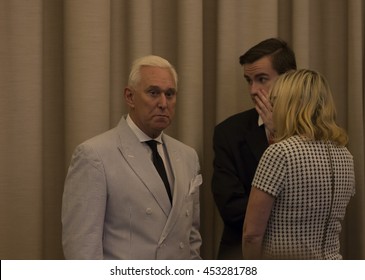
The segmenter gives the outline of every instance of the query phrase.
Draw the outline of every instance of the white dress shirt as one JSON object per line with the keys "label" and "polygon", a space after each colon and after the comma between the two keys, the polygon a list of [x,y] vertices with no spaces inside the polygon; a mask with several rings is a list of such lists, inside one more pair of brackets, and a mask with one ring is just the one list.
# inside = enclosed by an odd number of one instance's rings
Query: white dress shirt
{"label": "white dress shirt", "polygon": [[[153,139],[144,133],[133,121],[128,114],[126,118],[127,123],[139,140],[141,142],[145,142],[150,140],[154,140],[158,142],[157,148],[158,152],[163,160],[170,186],[171,190],[172,195],[173,194],[174,178],[170,162],[166,148],[162,140],[162,136],[163,132],[157,137]],[[146,149],[150,154],[152,160],[152,152],[149,146],[145,143],[143,143],[146,148]]]}

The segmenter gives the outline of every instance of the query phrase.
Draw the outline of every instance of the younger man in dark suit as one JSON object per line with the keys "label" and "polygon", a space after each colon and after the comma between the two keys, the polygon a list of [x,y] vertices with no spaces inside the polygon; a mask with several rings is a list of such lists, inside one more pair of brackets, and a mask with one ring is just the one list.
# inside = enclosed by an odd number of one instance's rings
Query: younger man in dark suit
{"label": "younger man in dark suit", "polygon": [[271,38],[261,42],[254,46],[241,56],[239,61],[243,68],[244,76],[249,86],[249,92],[254,103],[255,108],[233,115],[216,126],[213,138],[213,146],[215,154],[214,163],[214,171],[212,181],[212,190],[216,204],[224,223],[224,228],[217,259],[242,259],[242,249],[241,244],[243,223],[252,181],[259,161],[263,153],[270,143],[270,135],[273,131],[272,108],[267,96],[271,86],[279,75],[296,68],[295,54],[285,41],[275,38]]}

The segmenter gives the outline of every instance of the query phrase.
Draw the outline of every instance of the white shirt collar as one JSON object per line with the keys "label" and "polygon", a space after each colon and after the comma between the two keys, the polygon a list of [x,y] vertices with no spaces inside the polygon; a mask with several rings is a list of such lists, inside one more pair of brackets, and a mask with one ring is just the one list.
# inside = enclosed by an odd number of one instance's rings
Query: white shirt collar
{"label": "white shirt collar", "polygon": [[147,135],[136,125],[128,114],[126,120],[127,123],[132,130],[135,134],[141,143],[142,142],[143,142],[151,140],[155,140],[160,143],[163,144],[162,137],[163,132],[157,137],[153,139]]}
{"label": "white shirt collar", "polygon": [[264,123],[260,115],[259,114],[258,121],[258,126],[264,125]]}
{"label": "white shirt collar", "polygon": [[265,125],[260,115],[259,114],[258,121],[258,126],[260,126],[264,125],[265,130],[268,141],[270,138],[270,133],[266,126]]}

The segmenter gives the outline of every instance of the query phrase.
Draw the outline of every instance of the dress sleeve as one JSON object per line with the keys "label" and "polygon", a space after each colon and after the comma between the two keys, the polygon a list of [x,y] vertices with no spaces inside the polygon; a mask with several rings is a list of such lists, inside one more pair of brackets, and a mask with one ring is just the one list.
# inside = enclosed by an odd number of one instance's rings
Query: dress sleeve
{"label": "dress sleeve", "polygon": [[288,166],[285,151],[281,145],[278,143],[269,146],[269,147],[265,152],[260,160],[258,167],[256,171],[252,185],[261,190],[275,197],[277,197],[280,192],[285,184],[283,184],[287,172]]}

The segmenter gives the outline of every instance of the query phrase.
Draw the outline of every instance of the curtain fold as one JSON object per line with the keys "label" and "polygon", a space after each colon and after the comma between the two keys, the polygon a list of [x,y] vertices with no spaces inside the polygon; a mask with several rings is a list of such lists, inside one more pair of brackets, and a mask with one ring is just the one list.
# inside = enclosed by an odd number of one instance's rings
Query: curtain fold
{"label": "curtain fold", "polygon": [[365,259],[365,144],[364,1],[360,0],[304,0],[300,1],[288,0],[100,0],[84,1],[62,0],[0,0],[0,247],[0,259],[62,259],[61,230],[61,206],[64,180],[73,150],[79,143],[116,125],[122,115],[128,112],[122,97],[132,61],[139,56],[154,54],[165,57],[176,67],[179,77],[178,101],[175,120],[167,133],[194,147],[200,158],[204,183],[201,189],[201,231],[203,239],[202,258],[215,259],[223,224],[214,204],[210,188],[213,161],[212,138],[214,126],[228,116],[253,107],[238,59],[251,46],[268,37],[281,37],[293,47],[297,57],[298,67],[318,70],[327,77],[332,88],[338,113],[338,121],[348,132],[350,137],[349,148],[355,158],[356,194],[348,208],[342,232],[342,250],[345,259]]}
{"label": "curtain fold", "polygon": [[178,35],[177,62],[177,71],[179,75],[178,94],[177,108],[178,112],[177,120],[175,123],[175,129],[177,137],[187,144],[196,148],[199,154],[202,154],[202,150],[203,144],[202,140],[203,114],[203,47],[203,6],[201,0],[190,0],[186,1],[179,1],[177,8],[178,12],[178,27],[177,31]]}
{"label": "curtain fold", "polygon": [[354,156],[355,166],[356,194],[349,206],[346,214],[345,223],[345,227],[343,231],[343,247],[344,257],[350,259],[365,259],[365,225],[364,221],[365,217],[365,156],[365,89],[364,84],[365,78],[364,49],[364,12],[365,6],[362,0],[354,0],[348,2],[347,11],[348,24],[347,27],[347,41],[346,66],[347,72],[342,79],[346,79],[347,83],[343,83],[347,85],[346,95],[343,95],[343,103],[346,104],[346,115],[348,132],[350,137],[349,148]]}
{"label": "curtain fold", "polygon": [[0,4],[1,9],[0,30],[0,64],[1,70],[0,77],[0,89],[1,93],[0,110],[1,114],[0,123],[0,152],[1,156],[0,165],[0,195],[1,199],[0,220],[0,254],[2,259],[5,251],[7,258],[42,258],[42,242],[43,212],[42,201],[43,197],[42,186],[42,63],[42,7],[40,1],[36,1],[34,7],[31,3],[18,1],[8,1]]}
{"label": "curtain fold", "polygon": [[97,0],[89,2],[85,1],[80,1],[64,0],[64,62],[65,67],[64,72],[65,78],[64,82],[65,88],[64,92],[65,100],[65,136],[66,152],[69,159],[72,152],[76,145],[86,139],[104,131],[109,128],[110,78],[110,2],[103,0]]}
{"label": "curtain fold", "polygon": [[[41,202],[43,223],[42,234],[43,232],[41,245],[42,253],[38,258],[51,259],[59,259],[63,257],[60,239],[61,227],[60,217],[61,201],[65,169],[65,157],[66,159],[65,147],[64,110],[64,59],[63,36],[63,0],[56,1],[43,1],[42,10],[42,30],[43,34],[42,43],[42,100],[42,129],[41,133],[42,141],[42,161],[40,165],[42,169],[42,190],[39,194],[43,197]],[[19,250],[16,255],[20,258],[23,250]],[[32,160],[28,157],[27,161],[29,165],[33,164]],[[32,167],[36,170],[40,168],[37,164]],[[12,185],[15,189],[17,185]],[[17,204],[25,202],[19,201]]]}

